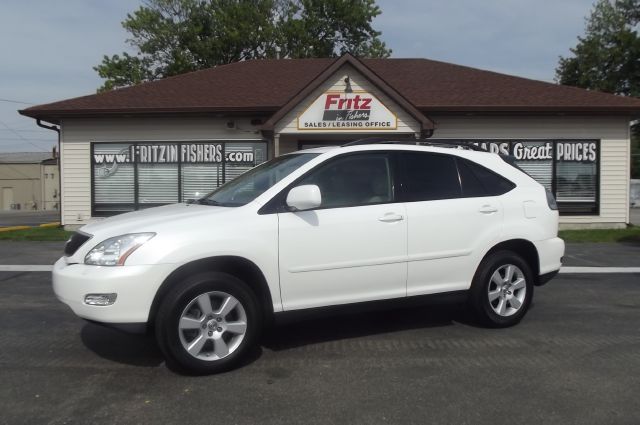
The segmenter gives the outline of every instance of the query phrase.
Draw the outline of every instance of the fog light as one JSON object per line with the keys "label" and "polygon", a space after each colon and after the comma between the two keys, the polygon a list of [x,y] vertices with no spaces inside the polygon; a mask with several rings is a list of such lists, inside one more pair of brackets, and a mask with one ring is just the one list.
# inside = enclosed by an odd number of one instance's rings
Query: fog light
{"label": "fog light", "polygon": [[87,294],[84,299],[84,303],[88,305],[101,306],[105,306],[112,305],[116,301],[117,295],[116,293],[110,293],[108,294]]}

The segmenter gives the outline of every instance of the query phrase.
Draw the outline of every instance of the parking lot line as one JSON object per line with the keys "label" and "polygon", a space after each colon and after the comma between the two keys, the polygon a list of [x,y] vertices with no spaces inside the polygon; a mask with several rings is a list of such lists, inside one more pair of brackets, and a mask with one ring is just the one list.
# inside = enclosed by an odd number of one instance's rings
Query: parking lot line
{"label": "parking lot line", "polygon": [[566,273],[564,274],[573,273],[612,273],[640,273],[640,267],[571,267],[567,266],[561,268],[560,273]]}
{"label": "parking lot line", "polygon": [[0,265],[0,272],[45,272],[52,271],[54,265]]}

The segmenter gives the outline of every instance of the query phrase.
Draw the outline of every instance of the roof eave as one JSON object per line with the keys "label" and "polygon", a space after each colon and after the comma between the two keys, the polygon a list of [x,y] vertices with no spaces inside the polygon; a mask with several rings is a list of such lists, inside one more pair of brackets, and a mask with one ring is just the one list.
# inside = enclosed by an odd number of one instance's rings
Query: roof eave
{"label": "roof eave", "polygon": [[640,116],[640,107],[620,106],[520,106],[506,106],[480,105],[478,106],[422,106],[418,107],[421,111],[432,114],[447,113],[500,113],[504,114],[525,113],[564,114],[587,114],[610,115],[621,115]]}
{"label": "roof eave", "polygon": [[60,110],[56,109],[49,110],[45,109],[39,109],[35,110],[27,109],[18,111],[21,115],[55,124],[59,124],[60,120],[66,118],[72,118],[126,116],[159,115],[177,114],[184,115],[221,114],[221,115],[242,113],[253,115],[270,115],[279,109],[279,106],[261,106],[259,107],[195,107],[173,108],[113,108]]}

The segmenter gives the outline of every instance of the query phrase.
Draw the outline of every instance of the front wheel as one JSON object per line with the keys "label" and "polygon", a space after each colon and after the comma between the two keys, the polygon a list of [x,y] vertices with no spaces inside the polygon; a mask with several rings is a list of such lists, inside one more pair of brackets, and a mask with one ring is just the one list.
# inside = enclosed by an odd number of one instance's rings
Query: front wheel
{"label": "front wheel", "polygon": [[470,293],[470,302],[479,319],[486,324],[493,327],[508,327],[517,324],[525,315],[531,302],[533,294],[533,277],[529,265],[518,255],[509,251],[498,251],[487,256],[480,265],[473,280]]}
{"label": "front wheel", "polygon": [[244,282],[228,274],[211,272],[195,275],[178,284],[163,300],[156,319],[156,339],[168,362],[188,371],[203,374],[217,373],[228,370],[238,365],[254,345],[260,328],[258,304],[254,294]]}

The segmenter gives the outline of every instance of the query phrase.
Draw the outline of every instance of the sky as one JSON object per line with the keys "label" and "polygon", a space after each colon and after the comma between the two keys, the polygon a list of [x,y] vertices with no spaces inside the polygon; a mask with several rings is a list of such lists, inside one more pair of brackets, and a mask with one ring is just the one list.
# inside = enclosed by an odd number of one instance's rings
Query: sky
{"label": "sky", "polygon": [[[2,0],[0,19],[0,152],[50,151],[57,139],[54,132],[37,127],[33,119],[20,116],[16,111],[29,106],[94,93],[102,81],[92,67],[100,63],[103,56],[130,50],[126,44],[127,35],[120,22],[140,5],[140,0]],[[382,13],[374,22],[374,27],[382,32],[382,38],[393,51],[392,57],[428,58],[545,81],[553,81],[559,56],[566,56],[584,30],[585,22],[594,0],[377,0]]]}

